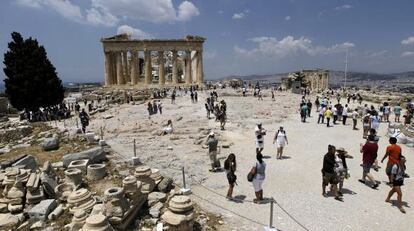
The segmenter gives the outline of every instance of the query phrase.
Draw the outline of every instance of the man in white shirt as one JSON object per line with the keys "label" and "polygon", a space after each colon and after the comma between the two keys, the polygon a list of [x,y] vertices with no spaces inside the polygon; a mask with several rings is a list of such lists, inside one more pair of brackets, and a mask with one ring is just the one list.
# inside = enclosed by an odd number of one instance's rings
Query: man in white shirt
{"label": "man in white shirt", "polygon": [[324,122],[324,114],[326,110],[326,107],[325,107],[321,105],[319,109],[319,110],[318,125],[321,121],[322,125]]}
{"label": "man in white shirt", "polygon": [[338,120],[338,111],[336,107],[334,106],[332,107],[333,117],[333,124],[336,125],[336,121]]}
{"label": "man in white shirt", "polygon": [[358,109],[355,109],[352,114],[353,124],[353,130],[359,130],[356,128],[357,124],[357,120],[359,116]]}
{"label": "man in white shirt", "polygon": [[263,128],[261,123],[258,123],[255,129],[255,133],[256,147],[256,153],[260,155],[263,150],[264,146],[264,135],[266,135],[266,130]]}
{"label": "man in white shirt", "polygon": [[346,120],[348,116],[348,105],[347,103],[343,109],[342,113],[343,121],[342,119],[343,125],[346,125]]}

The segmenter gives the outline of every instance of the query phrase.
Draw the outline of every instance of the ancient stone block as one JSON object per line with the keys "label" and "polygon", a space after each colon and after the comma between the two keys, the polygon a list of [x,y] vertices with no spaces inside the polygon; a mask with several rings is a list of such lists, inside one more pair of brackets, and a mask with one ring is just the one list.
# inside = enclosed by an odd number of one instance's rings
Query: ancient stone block
{"label": "ancient stone block", "polygon": [[35,205],[28,213],[31,219],[35,219],[46,220],[49,213],[53,211],[57,206],[57,203],[55,199],[45,199],[47,200],[42,200],[39,204]]}
{"label": "ancient stone block", "polygon": [[69,163],[75,160],[89,159],[90,164],[100,163],[105,160],[106,160],[106,155],[104,151],[101,147],[96,147],[80,152],[76,153],[72,153],[64,155],[62,159],[64,167],[68,167]]}
{"label": "ancient stone block", "polygon": [[87,172],[87,167],[89,164],[89,159],[83,159],[79,160],[75,160],[69,163],[71,164],[68,165],[68,169],[77,169],[81,170],[83,174],[86,174]]}

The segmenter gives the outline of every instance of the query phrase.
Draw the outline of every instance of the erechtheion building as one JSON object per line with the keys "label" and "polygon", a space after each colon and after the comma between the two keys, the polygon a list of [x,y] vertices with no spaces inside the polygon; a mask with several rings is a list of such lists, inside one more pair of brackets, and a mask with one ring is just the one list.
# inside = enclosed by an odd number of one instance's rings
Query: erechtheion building
{"label": "erechtheion building", "polygon": [[318,69],[315,69],[311,70],[302,70],[302,74],[305,76],[305,80],[308,84],[308,89],[309,87],[311,91],[315,91],[324,90],[329,88],[329,70]]}
{"label": "erechtheion building", "polygon": [[204,83],[203,60],[203,48],[204,38],[197,36],[187,36],[183,39],[145,39],[141,40],[131,39],[129,35],[124,34],[101,39],[105,56],[105,86],[118,85],[128,85],[150,87],[155,87],[168,85],[172,86],[183,85],[191,85],[195,84],[200,85]]}

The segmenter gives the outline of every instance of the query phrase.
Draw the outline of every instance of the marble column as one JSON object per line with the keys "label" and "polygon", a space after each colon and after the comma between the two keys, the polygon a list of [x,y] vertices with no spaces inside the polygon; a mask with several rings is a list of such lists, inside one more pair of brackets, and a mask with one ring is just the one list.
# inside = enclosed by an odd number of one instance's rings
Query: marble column
{"label": "marble column", "polygon": [[158,51],[158,69],[159,83],[160,85],[164,85],[165,83],[165,74],[164,57],[164,51]]}
{"label": "marble column", "polygon": [[136,51],[131,51],[131,61],[130,66],[131,72],[130,74],[131,84],[134,85],[138,84],[139,78],[139,73],[138,56],[138,52]]}
{"label": "marble column", "polygon": [[177,57],[177,51],[173,50],[172,53],[172,84],[178,84],[178,74]]}
{"label": "marble column", "polygon": [[122,60],[122,56],[121,52],[117,52],[116,55],[116,62],[117,78],[117,84],[120,85],[125,84],[123,73]]}
{"label": "marble column", "polygon": [[128,69],[128,51],[123,51],[122,54],[122,62],[123,66],[124,78],[126,83],[130,82],[130,78],[128,77],[130,77],[128,71],[129,67]]}
{"label": "marble column", "polygon": [[191,52],[192,51],[188,50],[186,52],[186,64],[185,79],[185,83],[188,84],[192,84],[192,67]]}
{"label": "marble column", "polygon": [[145,84],[151,84],[152,82],[152,76],[151,59],[151,52],[149,50],[145,50],[144,53],[145,71]]}
{"label": "marble column", "polygon": [[197,52],[197,78],[196,76],[197,80],[197,84],[202,84],[204,83],[204,79],[203,64],[202,54],[202,50],[198,51]]}
{"label": "marble column", "polygon": [[105,52],[105,86],[108,86],[112,84],[112,70],[111,57],[111,53],[109,52]]}

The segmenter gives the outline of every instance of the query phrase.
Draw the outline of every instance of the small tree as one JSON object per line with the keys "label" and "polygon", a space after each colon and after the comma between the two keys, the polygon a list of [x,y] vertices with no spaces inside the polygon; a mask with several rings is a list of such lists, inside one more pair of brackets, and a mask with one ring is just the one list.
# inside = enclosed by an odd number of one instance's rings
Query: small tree
{"label": "small tree", "polygon": [[15,32],[11,34],[12,40],[8,45],[9,50],[4,55],[4,62],[5,68],[3,69],[6,76],[5,80],[6,94],[12,106],[20,110],[25,109],[35,111],[42,107],[47,107],[61,103],[64,97],[64,89],[61,81],[58,77],[54,67],[47,57],[44,47],[39,45],[36,39],[28,38],[25,41],[19,33]]}

